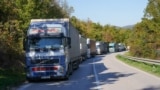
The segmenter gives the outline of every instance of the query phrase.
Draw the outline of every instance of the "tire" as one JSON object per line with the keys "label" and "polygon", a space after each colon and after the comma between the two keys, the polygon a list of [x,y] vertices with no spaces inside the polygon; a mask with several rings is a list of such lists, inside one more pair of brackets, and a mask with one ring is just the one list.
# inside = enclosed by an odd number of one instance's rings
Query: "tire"
{"label": "tire", "polygon": [[79,59],[76,63],[76,65],[74,69],[75,70],[77,70],[79,67],[80,62]]}
{"label": "tire", "polygon": [[26,78],[29,83],[36,82],[36,80],[28,77],[26,77]]}
{"label": "tire", "polygon": [[73,65],[74,64],[70,63],[67,71],[65,77],[64,75],[64,80],[69,80],[69,76],[72,75],[73,71]]}
{"label": "tire", "polygon": [[74,64],[70,63],[70,71],[69,75],[72,75],[73,73],[73,65]]}

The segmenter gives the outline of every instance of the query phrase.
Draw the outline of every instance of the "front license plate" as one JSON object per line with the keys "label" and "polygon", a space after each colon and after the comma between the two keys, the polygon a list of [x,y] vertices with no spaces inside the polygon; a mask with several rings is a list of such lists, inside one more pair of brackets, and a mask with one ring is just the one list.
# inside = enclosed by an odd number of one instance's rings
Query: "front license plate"
{"label": "front license plate", "polygon": [[40,78],[42,79],[50,79],[50,76],[44,76],[42,77]]}

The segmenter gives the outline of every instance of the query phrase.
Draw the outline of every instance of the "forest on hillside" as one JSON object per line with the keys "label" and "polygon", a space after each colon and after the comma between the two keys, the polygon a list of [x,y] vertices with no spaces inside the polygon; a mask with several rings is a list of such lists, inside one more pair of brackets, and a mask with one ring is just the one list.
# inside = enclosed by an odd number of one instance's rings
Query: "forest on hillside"
{"label": "forest on hillside", "polygon": [[0,45],[0,68],[2,69],[4,68],[16,70],[23,70],[18,67],[23,67],[24,65],[24,61],[23,40],[24,36],[25,38],[27,28],[31,19],[37,19],[42,18],[40,19],[55,18],[70,18],[71,22],[79,31],[83,36],[91,38],[96,40],[108,42],[120,42],[125,43],[125,44],[130,46],[130,54],[134,56],[143,57],[147,58],[160,59],[160,5],[160,1],[158,0],[148,0],[148,4],[145,9],[144,16],[141,22],[137,23],[133,28],[134,29],[126,29],[110,25],[107,24],[103,26],[98,23],[96,23],[89,19],[84,21],[85,20],[81,20],[74,16],[71,17],[72,12],[74,12],[74,7],[69,6],[66,1],[66,0],[53,0],[0,0]]}

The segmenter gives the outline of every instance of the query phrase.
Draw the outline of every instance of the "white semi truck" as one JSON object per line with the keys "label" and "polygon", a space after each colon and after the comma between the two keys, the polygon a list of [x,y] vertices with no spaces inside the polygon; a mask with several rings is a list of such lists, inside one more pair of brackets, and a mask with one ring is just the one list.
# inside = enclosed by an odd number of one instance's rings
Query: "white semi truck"
{"label": "white semi truck", "polygon": [[96,54],[101,55],[102,54],[106,54],[108,51],[108,44],[105,42],[101,41],[97,41],[96,44]]}
{"label": "white semi truck", "polygon": [[109,45],[109,51],[110,53],[117,52],[119,51],[118,44],[113,42],[110,42]]}
{"label": "white semi truck", "polygon": [[92,39],[88,38],[87,39],[87,58],[90,58],[95,56],[96,54],[96,41]]}

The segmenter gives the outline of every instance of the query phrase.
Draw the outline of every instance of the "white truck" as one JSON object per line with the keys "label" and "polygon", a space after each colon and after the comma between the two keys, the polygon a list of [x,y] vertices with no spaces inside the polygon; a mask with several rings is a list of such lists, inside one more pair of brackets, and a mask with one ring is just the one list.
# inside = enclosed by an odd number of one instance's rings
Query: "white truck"
{"label": "white truck", "polygon": [[73,27],[68,18],[64,19],[32,19],[30,23],[30,25],[27,32],[27,36],[24,40],[24,49],[26,53],[25,52],[26,72],[26,76],[29,81],[40,79],[46,79],[59,78],[68,79],[69,77],[75,69],[78,69],[80,62],[80,56],[81,58],[80,49],[80,45],[79,34],[78,30]]}
{"label": "white truck", "polygon": [[96,54],[101,55],[102,54],[106,54],[107,52],[107,47],[108,49],[107,44],[108,43],[101,41],[97,41],[96,44]]}
{"label": "white truck", "polygon": [[118,44],[113,42],[110,42],[109,45],[109,51],[110,53],[117,52],[119,51]]}
{"label": "white truck", "polygon": [[95,56],[96,54],[96,41],[92,39],[88,38],[87,39],[87,58],[90,58]]}
{"label": "white truck", "polygon": [[124,44],[122,43],[118,43],[118,50],[119,52],[127,50],[126,49],[126,48]]}

